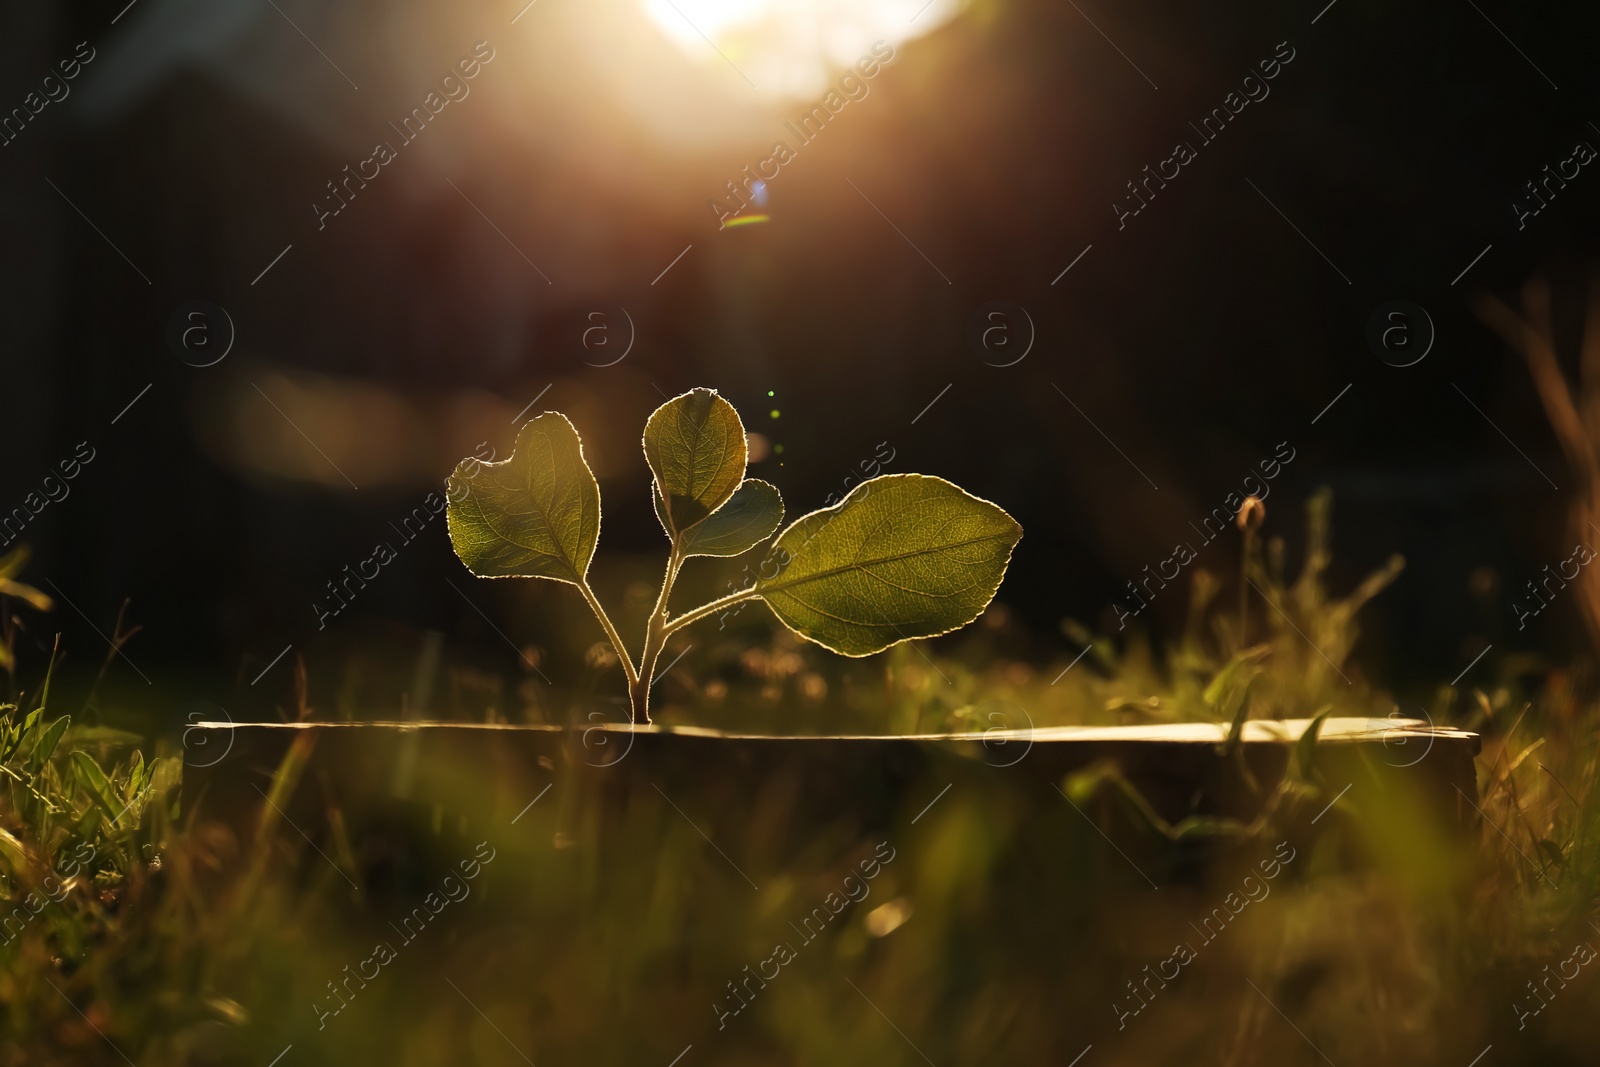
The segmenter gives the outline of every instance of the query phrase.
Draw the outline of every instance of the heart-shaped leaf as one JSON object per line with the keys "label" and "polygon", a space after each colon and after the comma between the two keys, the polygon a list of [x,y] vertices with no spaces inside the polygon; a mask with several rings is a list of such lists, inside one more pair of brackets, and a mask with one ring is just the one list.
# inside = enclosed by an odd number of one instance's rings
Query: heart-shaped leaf
{"label": "heart-shaped leaf", "polygon": [[663,521],[669,535],[675,536],[700,522],[727,501],[742,482],[748,458],[744,428],[734,407],[713,390],[697,388],[666,402],[649,417],[643,436],[644,451],[663,503]]}
{"label": "heart-shaped leaf", "polygon": [[876,653],[901,641],[943,634],[972,622],[994,598],[1022,529],[1006,511],[940,478],[913,474],[885,475],[860,484],[840,504],[803,516],[778,536],[774,555],[788,560],[781,570],[757,583],[757,591],[784,624],[802,636],[839,653],[857,657]]}
{"label": "heart-shaped leaf", "polygon": [[503,461],[485,463],[470,457],[460,462],[449,482],[447,522],[451,543],[468,570],[481,577],[542,577],[581,585],[597,545],[601,514],[598,483],[583,457],[581,441],[569,420],[561,413],[547,412],[527,422],[518,433],[512,456]]}
{"label": "heart-shaped leaf", "polygon": [[[681,535],[683,556],[706,556],[729,557],[739,555],[754,547],[773,533],[781,522],[784,511],[780,493],[776,487],[760,479],[746,479],[720,508]],[[666,528],[668,523],[660,493],[654,493],[657,514]]]}

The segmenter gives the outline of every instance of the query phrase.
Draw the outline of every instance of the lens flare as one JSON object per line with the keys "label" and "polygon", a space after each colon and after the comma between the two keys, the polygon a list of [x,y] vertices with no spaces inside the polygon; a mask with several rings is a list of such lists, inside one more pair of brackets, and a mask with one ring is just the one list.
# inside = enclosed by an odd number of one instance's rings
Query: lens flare
{"label": "lens flare", "polygon": [[893,46],[939,27],[960,12],[966,0],[638,0],[647,15],[683,52],[706,66],[729,68],[758,92],[771,97],[803,97],[820,91],[832,76],[850,66],[868,46],[879,39]]}

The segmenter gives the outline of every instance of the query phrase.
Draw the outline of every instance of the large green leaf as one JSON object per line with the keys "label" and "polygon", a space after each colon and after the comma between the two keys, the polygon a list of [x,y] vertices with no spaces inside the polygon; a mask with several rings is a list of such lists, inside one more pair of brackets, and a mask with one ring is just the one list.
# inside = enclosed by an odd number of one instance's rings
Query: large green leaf
{"label": "large green leaf", "polygon": [[678,535],[707,517],[729,499],[742,482],[747,464],[747,447],[744,428],[733,406],[710,389],[696,388],[665,403],[648,418],[643,437],[643,448],[665,508],[663,519],[669,535]]}
{"label": "large green leaf", "polygon": [[972,622],[992,600],[1023,530],[1003,509],[937,477],[900,473],[862,482],[840,504],[803,516],[778,536],[774,553],[787,564],[757,582],[757,591],[786,626],[808,639],[847,656],[867,656],[902,641],[945,633]]}
{"label": "large green leaf", "polygon": [[480,577],[542,577],[581,585],[598,542],[601,513],[599,491],[595,477],[585,461],[577,432],[564,415],[549,411],[527,422],[518,433],[512,456],[503,461],[484,463],[472,458],[463,460],[451,477],[447,521],[451,543],[467,568]]}
{"label": "large green leaf", "polygon": [[[760,479],[746,479],[721,507],[682,535],[682,552],[683,556],[737,556],[754,547],[773,533],[781,522],[784,511],[780,493],[776,487]],[[660,493],[656,492],[654,497],[657,514],[665,528],[668,523]]]}

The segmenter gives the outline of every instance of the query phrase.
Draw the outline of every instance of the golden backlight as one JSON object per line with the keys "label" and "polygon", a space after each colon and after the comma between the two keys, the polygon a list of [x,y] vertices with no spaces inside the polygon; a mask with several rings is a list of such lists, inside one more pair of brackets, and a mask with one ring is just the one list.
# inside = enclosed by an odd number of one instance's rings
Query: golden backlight
{"label": "golden backlight", "polygon": [[638,0],[642,8],[665,35],[696,60],[723,68],[735,83],[741,78],[759,93],[774,97],[804,97],[815,94],[839,71],[855,63],[874,41],[882,40],[893,46],[945,24],[963,5],[962,0]]}

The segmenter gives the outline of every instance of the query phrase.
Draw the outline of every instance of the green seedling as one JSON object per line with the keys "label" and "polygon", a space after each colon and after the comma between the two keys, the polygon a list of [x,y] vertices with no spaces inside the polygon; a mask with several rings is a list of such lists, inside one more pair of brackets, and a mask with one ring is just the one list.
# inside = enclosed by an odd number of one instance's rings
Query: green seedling
{"label": "green seedling", "polygon": [[654,478],[654,508],[671,545],[665,573],[637,662],[630,655],[586,577],[600,536],[600,492],[573,424],[560,413],[543,413],[520,428],[512,456],[498,463],[464,459],[450,479],[447,518],[452,546],[468,570],[482,578],[535,577],[573,584],[582,593],[610,642],[626,675],[633,723],[647,724],[649,695],[657,660],[670,636],[689,625],[754,599],[764,601],[783,624],[801,636],[845,656],[868,656],[901,642],[946,633],[973,622],[993,599],[1023,530],[1003,509],[937,477],[915,474],[884,475],[861,483],[836,505],[806,514],[778,533],[754,583],[673,617],[668,602],[682,565],[693,556],[734,557],[771,538],[784,517],[780,492],[766,481],[746,477],[748,443],[737,411],[713,390],[695,389],[661,405],[647,420],[642,445]]}

